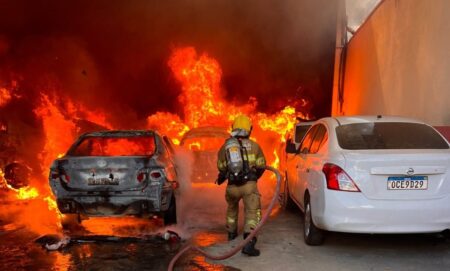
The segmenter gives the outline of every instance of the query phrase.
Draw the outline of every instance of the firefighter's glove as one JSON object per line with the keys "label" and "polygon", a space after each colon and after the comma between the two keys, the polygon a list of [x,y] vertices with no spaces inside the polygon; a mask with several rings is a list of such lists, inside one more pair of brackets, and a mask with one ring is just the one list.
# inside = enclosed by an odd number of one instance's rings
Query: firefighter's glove
{"label": "firefighter's glove", "polygon": [[251,167],[251,169],[250,170],[252,175],[257,179],[259,179],[263,174],[265,170],[265,168]]}
{"label": "firefighter's glove", "polygon": [[227,178],[226,177],[224,174],[219,173],[218,177],[215,182],[217,185],[221,185],[222,183],[226,181]]}

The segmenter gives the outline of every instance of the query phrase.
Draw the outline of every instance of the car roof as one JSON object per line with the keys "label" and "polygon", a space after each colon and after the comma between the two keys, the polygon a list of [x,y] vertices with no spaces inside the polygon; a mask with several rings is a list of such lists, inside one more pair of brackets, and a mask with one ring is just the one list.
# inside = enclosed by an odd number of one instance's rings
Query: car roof
{"label": "car roof", "polygon": [[298,126],[310,126],[316,122],[314,121],[308,121],[304,122],[300,122],[295,124],[296,128]]}
{"label": "car roof", "polygon": [[228,131],[224,127],[210,126],[204,126],[206,127],[202,127],[194,128],[190,130],[183,135],[182,141],[188,139],[188,138],[209,137],[227,138],[231,136],[230,135]]}
{"label": "car roof", "polygon": [[426,124],[422,121],[420,121],[416,119],[405,117],[398,116],[380,115],[356,115],[354,116],[340,116],[328,118],[324,118],[329,120],[330,122],[332,118],[333,119],[339,123],[341,125],[356,123],[382,122],[398,122],[415,123]]}
{"label": "car roof", "polygon": [[149,136],[155,135],[155,132],[151,130],[109,130],[105,131],[98,131],[94,132],[86,133],[81,136],[86,137],[117,137],[136,136],[140,136],[151,135]]}

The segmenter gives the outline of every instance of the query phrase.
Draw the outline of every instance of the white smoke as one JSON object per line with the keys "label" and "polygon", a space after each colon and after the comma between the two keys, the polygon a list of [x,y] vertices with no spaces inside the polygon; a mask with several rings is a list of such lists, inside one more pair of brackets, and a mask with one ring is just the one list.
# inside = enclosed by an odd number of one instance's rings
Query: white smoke
{"label": "white smoke", "polygon": [[191,182],[191,176],[193,167],[195,167],[194,158],[191,152],[179,146],[176,151],[175,161],[177,165],[178,178],[180,186],[176,194],[177,204],[177,225],[167,227],[163,230],[171,230],[176,232],[184,239],[190,238],[195,232],[206,229],[217,228],[223,227],[224,230],[226,206],[225,195],[226,184],[219,186],[213,183],[205,184],[196,184]]}

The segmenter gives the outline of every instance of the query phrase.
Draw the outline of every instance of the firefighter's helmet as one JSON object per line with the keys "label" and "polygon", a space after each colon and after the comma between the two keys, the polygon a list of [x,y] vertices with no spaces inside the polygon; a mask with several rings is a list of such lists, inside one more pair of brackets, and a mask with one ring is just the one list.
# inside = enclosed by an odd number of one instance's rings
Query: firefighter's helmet
{"label": "firefighter's helmet", "polygon": [[245,115],[240,115],[236,117],[232,125],[232,131],[239,129],[244,130],[249,134],[250,134],[252,129],[252,125],[251,121],[249,117]]}

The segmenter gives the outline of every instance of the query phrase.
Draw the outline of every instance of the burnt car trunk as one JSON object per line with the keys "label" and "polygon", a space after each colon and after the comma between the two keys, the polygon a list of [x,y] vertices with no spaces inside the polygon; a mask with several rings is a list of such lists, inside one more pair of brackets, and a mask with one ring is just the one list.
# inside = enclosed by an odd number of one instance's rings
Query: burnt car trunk
{"label": "burnt car trunk", "polygon": [[60,167],[62,178],[64,177],[66,186],[70,190],[97,191],[126,191],[139,190],[145,188],[148,184],[147,178],[140,177],[139,174],[147,174],[144,170],[149,159],[148,157],[77,157],[64,161]]}

